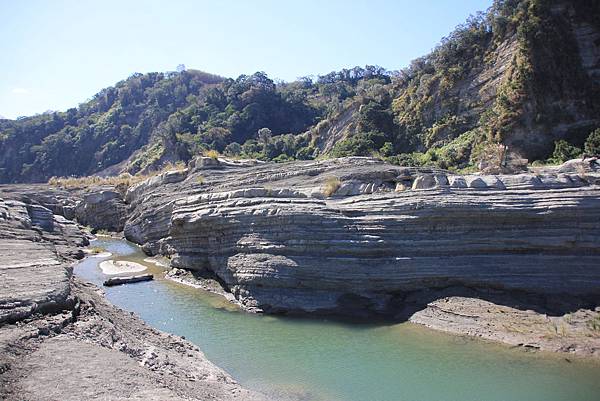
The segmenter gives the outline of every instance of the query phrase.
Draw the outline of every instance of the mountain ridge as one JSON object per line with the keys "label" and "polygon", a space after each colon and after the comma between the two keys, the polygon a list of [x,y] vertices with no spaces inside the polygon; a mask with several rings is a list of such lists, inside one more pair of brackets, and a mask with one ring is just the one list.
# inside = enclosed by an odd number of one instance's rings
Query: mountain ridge
{"label": "mountain ridge", "polygon": [[548,159],[561,139],[574,148],[581,148],[589,135],[600,124],[600,6],[581,0],[496,0],[487,12],[472,16],[447,37],[429,54],[413,61],[410,66],[400,71],[391,72],[377,66],[356,67],[326,74],[315,79],[301,78],[297,81],[277,83],[261,72],[232,79],[195,70],[163,73],[135,74],[111,87],[103,89],[89,101],[69,110],[0,122],[0,182],[44,182],[52,176],[79,176],[99,173],[144,172],[158,168],[164,163],[190,160],[195,154],[213,150],[230,155],[280,161],[324,157],[377,155],[399,165],[429,165],[450,169],[473,168],[488,145],[501,143],[530,161]]}

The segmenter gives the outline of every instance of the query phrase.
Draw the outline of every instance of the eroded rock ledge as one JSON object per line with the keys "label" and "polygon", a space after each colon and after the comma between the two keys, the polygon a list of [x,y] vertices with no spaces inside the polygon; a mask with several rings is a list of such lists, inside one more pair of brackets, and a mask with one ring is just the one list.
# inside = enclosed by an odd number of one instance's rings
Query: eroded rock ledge
{"label": "eroded rock ledge", "polygon": [[[57,215],[31,198],[23,197],[29,203],[0,198],[0,400],[74,400],[89,399],[134,400],[179,400],[202,399],[235,400],[265,400],[263,396],[246,391],[226,373],[208,361],[196,346],[181,338],[163,333],[148,326],[138,318],[109,304],[96,287],[81,282],[72,276],[73,260],[84,256],[81,246],[88,244],[88,238],[75,223]],[[13,188],[2,194],[16,195]],[[48,203],[57,198],[49,196]],[[24,196],[19,188],[19,198]]]}
{"label": "eroded rock ledge", "polygon": [[[177,177],[154,178],[131,189],[126,196],[131,212],[124,228],[127,238],[142,245],[147,253],[171,256],[172,266],[214,274],[220,283],[247,309],[278,313],[325,313],[406,318],[406,305],[429,290],[444,290],[446,296],[462,296],[473,289],[480,299],[490,292],[532,295],[519,307],[555,317],[600,305],[600,237],[596,234],[600,221],[600,176],[594,161],[575,161],[558,168],[511,176],[454,175],[442,170],[402,168],[369,158],[347,158],[326,161],[252,165],[202,159]],[[581,353],[598,353],[597,331],[589,331],[596,339]],[[411,320],[441,329],[423,316]],[[425,299],[412,312],[425,309],[434,299]],[[466,327],[452,331],[472,334]]]}
{"label": "eroded rock ledge", "polygon": [[[126,238],[143,246],[148,255],[164,255],[171,259],[171,266],[196,272],[198,277],[210,277],[209,288],[218,284],[247,310],[274,313],[319,313],[371,317],[376,315],[397,320],[409,320],[437,329],[552,350],[600,355],[599,312],[595,310],[600,304],[600,239],[596,230],[600,225],[600,175],[596,160],[574,160],[558,168],[549,168],[518,175],[458,175],[440,170],[397,167],[372,158],[354,158],[274,164],[199,158],[183,170],[164,173],[130,188],[124,196],[101,196],[115,208],[98,201],[94,209],[83,207],[90,198],[79,192],[70,193],[77,211],[98,210],[102,224],[123,227]],[[547,322],[544,332],[567,320],[580,322],[571,329],[566,325],[562,337],[539,333],[539,318]],[[468,321],[460,318],[464,309],[481,311]],[[23,199],[23,189],[9,191],[14,199]],[[507,332],[522,325],[534,327],[528,332],[520,329]],[[84,214],[82,220],[94,222],[94,217]],[[53,201],[41,200],[42,206]]]}

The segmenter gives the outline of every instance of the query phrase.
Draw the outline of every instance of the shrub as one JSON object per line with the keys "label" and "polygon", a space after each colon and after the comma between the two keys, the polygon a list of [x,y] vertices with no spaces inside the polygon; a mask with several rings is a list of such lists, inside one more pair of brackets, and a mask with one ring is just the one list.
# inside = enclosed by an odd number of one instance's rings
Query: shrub
{"label": "shrub", "polygon": [[570,144],[564,140],[559,140],[555,142],[555,148],[550,161],[554,163],[561,164],[569,160],[576,158],[580,156],[582,152],[582,150]]}
{"label": "shrub", "polygon": [[169,162],[164,164],[159,172],[170,171],[174,170],[181,171],[188,167],[187,166],[183,161],[178,161],[174,163],[173,162]]}
{"label": "shrub", "polygon": [[208,150],[204,152],[204,156],[209,157],[216,160],[219,156],[219,153],[215,150]]}
{"label": "shrub", "polygon": [[488,142],[484,142],[475,147],[471,156],[472,160],[475,161],[479,170],[484,173],[489,174],[514,173],[525,169],[528,160],[522,158],[520,155],[515,152],[510,151],[506,145],[500,143]]}
{"label": "shrub", "polygon": [[239,143],[235,142],[232,142],[225,147],[224,153],[229,156],[239,156],[242,152],[242,147]]}
{"label": "shrub", "polygon": [[272,159],[274,162],[278,163],[292,161],[295,159],[283,153]]}
{"label": "shrub", "polygon": [[386,158],[386,161],[390,162],[390,163],[402,166],[409,167],[415,167],[422,166],[421,158],[422,154],[418,153],[401,153],[401,154],[394,156]]}
{"label": "shrub", "polygon": [[105,250],[104,248],[95,246],[96,247],[91,247],[89,250],[91,254],[98,254],[104,252]]}
{"label": "shrub", "polygon": [[591,133],[586,140],[584,145],[585,153],[589,156],[596,155],[600,155],[600,127]]}
{"label": "shrub", "polygon": [[392,142],[385,142],[383,146],[380,149],[381,154],[385,157],[387,157],[392,156],[393,152],[394,151]]}
{"label": "shrub", "polygon": [[600,315],[598,315],[588,321],[588,327],[593,331],[600,331]]}
{"label": "shrub", "polygon": [[380,148],[384,145],[386,137],[383,133],[372,131],[373,132],[359,133],[349,138],[336,143],[331,152],[331,156],[335,157],[358,156],[372,156],[375,150]]}
{"label": "shrub", "polygon": [[315,148],[311,147],[301,147],[296,153],[295,157],[299,160],[309,160],[314,159]]}
{"label": "shrub", "polygon": [[325,182],[323,189],[323,192],[325,196],[330,197],[339,189],[341,185],[341,181],[339,178],[335,177],[329,177]]}

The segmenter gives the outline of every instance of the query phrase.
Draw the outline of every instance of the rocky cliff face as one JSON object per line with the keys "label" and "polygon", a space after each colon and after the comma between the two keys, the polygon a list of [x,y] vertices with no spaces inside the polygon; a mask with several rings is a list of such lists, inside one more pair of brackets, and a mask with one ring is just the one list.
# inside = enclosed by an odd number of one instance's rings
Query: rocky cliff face
{"label": "rocky cliff face", "polygon": [[[115,198],[100,190],[95,200],[64,197],[66,192],[42,188],[0,187],[0,321],[0,398],[4,400],[51,400],[110,399],[179,400],[202,399],[235,400],[266,400],[263,396],[241,388],[228,374],[208,361],[198,348],[182,338],[159,332],[129,313],[118,309],[107,302],[97,288],[72,277],[72,263],[85,255],[81,247],[88,244],[88,236],[81,231],[78,225],[39,203],[36,199],[63,212],[70,209],[71,204],[95,205],[102,204],[102,208],[85,208],[90,215],[107,210]],[[119,213],[104,213],[104,219],[113,219],[110,227],[118,227]],[[100,216],[86,216],[93,223],[105,225]]]}
{"label": "rocky cliff face", "polygon": [[55,216],[50,210],[39,205],[30,205],[14,200],[5,200],[0,198],[0,281],[0,323],[17,321],[37,312],[61,310],[73,305],[74,301],[70,296],[70,262],[73,257],[83,257],[83,252],[76,248],[88,244],[86,236],[78,229],[77,225],[61,216]]}
{"label": "rocky cliff face", "polygon": [[[9,233],[22,226],[42,239],[55,234],[53,252],[68,254],[74,224],[50,211],[60,211],[102,227],[122,228],[127,238],[141,245],[148,254],[162,254],[171,259],[172,275],[193,283],[199,276],[209,279],[199,286],[221,293],[248,310],[275,313],[313,313],[406,319],[441,330],[485,337],[514,344],[568,352],[599,355],[600,345],[596,340],[600,287],[600,241],[596,233],[600,218],[600,174],[596,159],[571,161],[558,168],[545,168],[519,175],[455,175],[439,169],[403,168],[370,158],[351,158],[278,164],[244,160],[197,158],[183,170],[166,172],[131,187],[123,197],[108,188],[69,191],[18,186],[1,188],[5,221],[11,221]],[[23,297],[27,302],[11,298],[5,320],[10,321],[56,299],[63,306],[69,303],[69,274],[51,267],[57,263],[37,241],[14,244],[23,234],[5,234],[4,259],[18,258],[18,249],[36,248],[30,254],[39,256],[9,269],[25,267],[23,282],[33,281],[36,275],[52,283],[52,290],[31,288]],[[538,341],[540,330],[557,332]],[[5,270],[7,280],[14,280],[13,271]],[[3,289],[10,295],[11,284]]]}
{"label": "rocky cliff face", "polygon": [[13,185],[11,186],[0,186],[0,196],[26,204],[30,208],[44,208],[48,212],[40,212],[42,216],[48,213],[56,218],[64,218],[70,220],[74,220],[83,225],[88,226],[94,230],[106,230],[118,232],[122,230],[127,217],[127,209],[124,199],[124,195],[116,189],[112,187],[73,188],[69,190],[45,185]]}
{"label": "rocky cliff face", "polygon": [[522,292],[552,296],[563,294],[587,304],[600,297],[599,240],[595,232],[600,221],[600,192],[596,184],[599,173],[589,172],[584,177],[576,173],[550,172],[512,176],[458,176],[435,170],[403,169],[369,158],[348,158],[328,161],[249,166],[224,161],[207,166],[198,165],[169,183],[158,178],[130,189],[127,197],[132,206],[132,215],[124,226],[127,238],[142,244],[147,252],[170,255],[173,266],[210,272],[247,307],[276,312],[324,312],[399,315],[404,298],[415,291],[455,287]]}

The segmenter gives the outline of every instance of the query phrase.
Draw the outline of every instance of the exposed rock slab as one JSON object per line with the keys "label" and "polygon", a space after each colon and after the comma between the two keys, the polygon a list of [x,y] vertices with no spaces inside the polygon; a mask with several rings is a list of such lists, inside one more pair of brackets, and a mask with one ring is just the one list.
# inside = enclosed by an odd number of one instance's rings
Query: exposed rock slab
{"label": "exposed rock slab", "polygon": [[447,297],[431,302],[427,307],[411,316],[410,321],[435,329],[451,333],[468,335],[502,342],[512,345],[557,352],[564,352],[597,357],[600,353],[600,307],[594,311],[582,309],[559,316],[554,316],[538,313],[532,310],[524,310],[497,304],[482,299],[459,297]]}
{"label": "exposed rock slab", "polygon": [[16,321],[29,316],[33,313],[43,311],[58,310],[69,307],[73,302],[70,296],[71,257],[83,256],[81,252],[73,248],[87,243],[87,237],[72,223],[63,218],[55,217],[49,210],[37,205],[34,209],[21,202],[0,199],[0,324],[7,321]]}
{"label": "exposed rock slab", "polygon": [[252,393],[242,388],[226,373],[208,361],[197,347],[181,338],[162,333],[148,326],[135,316],[114,307],[106,301],[96,287],[82,283],[71,276],[73,259],[84,254],[78,247],[87,244],[87,237],[74,223],[54,214],[47,208],[28,198],[28,204],[19,201],[0,199],[0,398],[4,400],[78,400],[82,399],[151,400],[173,399],[264,400],[262,395]]}
{"label": "exposed rock slab", "polygon": [[[172,266],[213,275],[246,309],[280,313],[331,313],[369,316],[378,314],[395,317],[401,315],[413,294],[452,288],[501,291],[510,299],[516,293],[533,294],[520,308],[561,315],[600,304],[600,238],[596,233],[600,222],[600,188],[595,184],[599,175],[597,165],[588,161],[576,169],[550,169],[516,175],[456,175],[440,170],[397,167],[370,158],[347,158],[323,161],[247,166],[212,163],[208,169],[198,162],[181,182],[141,184],[128,193],[132,213],[124,228],[126,237],[143,245],[145,252],[172,256]],[[341,183],[329,198],[323,191],[326,182],[334,177]],[[552,298],[566,299],[570,306],[553,308]],[[433,299],[421,303],[413,312],[426,308]],[[595,347],[580,345],[589,353]]]}
{"label": "exposed rock slab", "polygon": [[79,301],[76,313],[59,316],[48,316],[16,326],[5,326],[0,328],[0,350],[7,367],[0,377],[0,398],[8,400],[78,400],[82,399],[149,400],[173,399],[178,400],[202,399],[229,400],[266,400],[263,396],[244,390],[226,373],[208,361],[198,348],[182,338],[160,332],[148,326],[138,318],[111,305],[105,300],[94,286],[82,283],[75,279],[73,283],[73,294]]}

